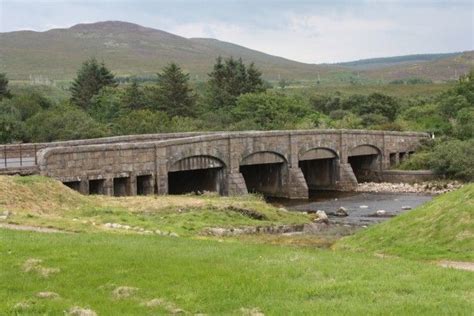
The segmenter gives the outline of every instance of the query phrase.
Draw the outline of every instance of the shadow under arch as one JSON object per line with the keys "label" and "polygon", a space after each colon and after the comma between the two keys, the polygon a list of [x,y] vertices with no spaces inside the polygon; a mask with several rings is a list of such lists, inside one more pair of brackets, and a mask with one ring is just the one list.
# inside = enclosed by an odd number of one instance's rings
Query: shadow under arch
{"label": "shadow under arch", "polygon": [[376,146],[369,144],[363,144],[352,148],[348,152],[348,162],[351,166],[355,176],[358,182],[366,182],[377,181],[379,180],[378,175],[382,168],[382,153],[381,149]]}
{"label": "shadow under arch", "polygon": [[314,147],[300,154],[299,157],[298,165],[304,175],[307,185],[310,190],[332,190],[336,188],[337,181],[339,180],[339,155],[333,149],[325,147]]}
{"label": "shadow under arch", "polygon": [[284,155],[280,153],[272,151],[258,151],[244,156],[241,160],[239,170],[245,181],[249,193],[261,193],[266,196],[272,196],[277,197],[282,196],[286,196],[286,185],[288,182],[288,162]]}
{"label": "shadow under arch", "polygon": [[168,194],[202,193],[206,191],[215,192],[221,194],[225,194],[225,174],[226,164],[220,159],[216,157],[207,155],[194,155],[192,156],[184,157],[170,164],[168,171]]}

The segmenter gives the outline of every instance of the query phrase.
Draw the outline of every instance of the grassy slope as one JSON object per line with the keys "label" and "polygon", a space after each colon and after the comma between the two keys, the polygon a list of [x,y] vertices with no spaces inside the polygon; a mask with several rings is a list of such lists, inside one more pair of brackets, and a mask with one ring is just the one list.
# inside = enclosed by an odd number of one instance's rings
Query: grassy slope
{"label": "grassy slope", "polygon": [[[473,66],[472,52],[420,63],[415,61],[360,72],[356,69],[335,64],[327,65],[306,64],[267,54],[227,42],[210,39],[188,39],[165,32],[130,23],[109,21],[89,24],[80,24],[67,29],[55,29],[44,32],[20,31],[16,32],[0,33],[0,55],[2,59],[0,66],[0,72],[6,72],[11,80],[26,80],[31,77],[53,79],[70,79],[74,77],[79,66],[86,59],[92,56],[104,61],[113,72],[120,76],[135,75],[154,75],[164,66],[172,61],[180,64],[184,70],[190,73],[192,78],[202,81],[207,79],[217,56],[242,58],[246,62],[255,62],[267,80],[292,79],[303,79],[315,81],[319,76],[325,81],[338,82],[341,77],[348,77],[360,73],[365,79],[376,80],[390,80],[411,77],[418,77],[436,80],[447,80],[466,72]],[[402,56],[389,58],[389,60],[407,58]],[[362,62],[373,63],[377,59]]]}
{"label": "grassy slope", "polygon": [[171,62],[178,62],[186,72],[190,72],[193,79],[207,80],[207,74],[212,70],[212,66],[219,55],[225,57],[231,56],[240,57],[246,62],[254,61],[263,72],[265,78],[277,79],[279,75],[289,78],[315,78],[318,72],[325,73],[330,69],[338,69],[340,66],[319,66],[302,63],[267,54],[236,45],[216,40],[204,39],[189,39],[158,30],[139,26],[135,24],[122,22],[101,22],[89,24],[80,24],[67,29],[55,29],[44,32],[21,31],[17,32],[0,33],[0,53],[3,62],[0,66],[0,72],[8,72],[10,79],[28,79],[30,75],[38,76],[42,75],[50,79],[70,79],[74,77],[79,66],[86,59],[92,56],[104,61],[111,70],[118,75],[155,74],[163,67]]}
{"label": "grassy slope", "polygon": [[[68,188],[55,180],[38,176],[24,177],[18,177],[0,176],[0,209],[10,210],[14,213],[8,220],[12,223],[51,227],[75,231],[94,231],[106,229],[100,224],[111,223],[117,223],[142,228],[146,230],[160,230],[166,232],[174,232],[180,235],[194,235],[198,234],[207,227],[265,226],[285,224],[296,224],[309,222],[309,216],[302,214],[292,213],[280,210],[267,204],[260,198],[254,196],[232,197],[220,197],[216,195],[190,196],[148,196],[119,198],[103,196],[84,196]],[[231,206],[252,210],[267,217],[267,219],[259,220],[249,217],[229,208]]]}
{"label": "grassy slope", "polygon": [[408,212],[382,224],[371,227],[352,236],[343,239],[336,244],[336,248],[346,248],[364,251],[370,251],[397,255],[410,258],[423,259],[438,259],[442,258],[474,261],[474,184],[470,184],[459,190],[439,196],[430,202],[412,211]]}
{"label": "grassy slope", "polygon": [[[381,314],[418,315],[448,314],[467,315],[474,309],[473,291],[474,273],[452,270],[401,259],[383,259],[356,253],[309,249],[299,249],[265,245],[258,245],[154,236],[104,234],[45,234],[0,230],[0,315],[18,312],[14,307],[18,302],[27,302],[29,314],[63,314],[64,310],[76,305],[93,309],[100,315],[148,315],[166,312],[162,307],[150,308],[141,304],[154,298],[163,299],[188,312],[215,315],[229,314],[242,315],[241,308],[257,308],[267,315],[305,314],[310,315],[334,314],[369,315]],[[22,265],[29,258],[43,259],[43,267],[60,268],[59,272],[43,278],[34,272],[22,272]],[[112,291],[118,286],[138,287],[136,295],[120,300],[113,298]],[[39,291],[51,291],[59,294],[60,298],[49,300],[34,297]]]}

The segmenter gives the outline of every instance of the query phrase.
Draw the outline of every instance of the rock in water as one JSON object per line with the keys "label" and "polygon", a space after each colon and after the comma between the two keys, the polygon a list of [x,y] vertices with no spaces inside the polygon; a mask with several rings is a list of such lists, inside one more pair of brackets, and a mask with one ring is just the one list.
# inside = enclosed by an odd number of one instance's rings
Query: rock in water
{"label": "rock in water", "polygon": [[386,211],[384,210],[377,210],[376,213],[377,216],[382,216],[386,215]]}
{"label": "rock in water", "polygon": [[336,211],[335,215],[337,216],[344,217],[348,216],[347,209],[343,207],[341,207]]}
{"label": "rock in water", "polygon": [[410,206],[402,206],[402,210],[410,210],[413,208]]}
{"label": "rock in water", "polygon": [[361,205],[360,208],[362,209],[366,209],[369,207],[366,205]]}
{"label": "rock in water", "polygon": [[328,224],[329,223],[329,219],[325,211],[319,210],[316,213],[317,219],[314,221],[320,223],[324,223]]}

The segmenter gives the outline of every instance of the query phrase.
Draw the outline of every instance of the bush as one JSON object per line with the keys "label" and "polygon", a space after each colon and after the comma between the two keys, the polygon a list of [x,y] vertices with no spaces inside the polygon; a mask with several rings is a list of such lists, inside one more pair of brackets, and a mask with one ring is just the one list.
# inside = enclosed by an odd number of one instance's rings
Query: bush
{"label": "bush", "polygon": [[444,175],[450,178],[454,178],[469,181],[474,181],[474,138],[466,141],[454,140],[440,143],[436,145],[428,158],[430,169],[434,170],[436,173]]}
{"label": "bush", "polygon": [[245,122],[245,126],[260,130],[268,130],[294,128],[298,122],[311,112],[308,104],[303,99],[298,97],[272,93],[253,93],[245,94],[239,97],[233,113],[235,117],[240,123]]}
{"label": "bush", "polygon": [[105,127],[92,119],[89,115],[80,109],[66,104],[52,107],[51,109],[41,111],[26,121],[31,141],[38,142],[48,142],[58,140],[80,139],[102,137],[107,136],[107,131]]}

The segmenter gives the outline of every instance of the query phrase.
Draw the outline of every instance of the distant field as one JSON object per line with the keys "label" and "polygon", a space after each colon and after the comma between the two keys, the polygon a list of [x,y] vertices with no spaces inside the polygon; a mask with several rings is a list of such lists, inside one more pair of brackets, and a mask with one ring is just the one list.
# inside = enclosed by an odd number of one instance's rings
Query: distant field
{"label": "distant field", "polygon": [[320,94],[318,95],[332,94],[338,92],[346,96],[356,94],[367,95],[373,93],[381,93],[396,97],[404,98],[423,97],[432,97],[453,87],[454,83],[442,83],[437,84],[417,84],[413,85],[401,84],[378,84],[356,85],[327,85],[295,86],[284,89],[288,93],[300,94],[304,95],[311,94]]}

